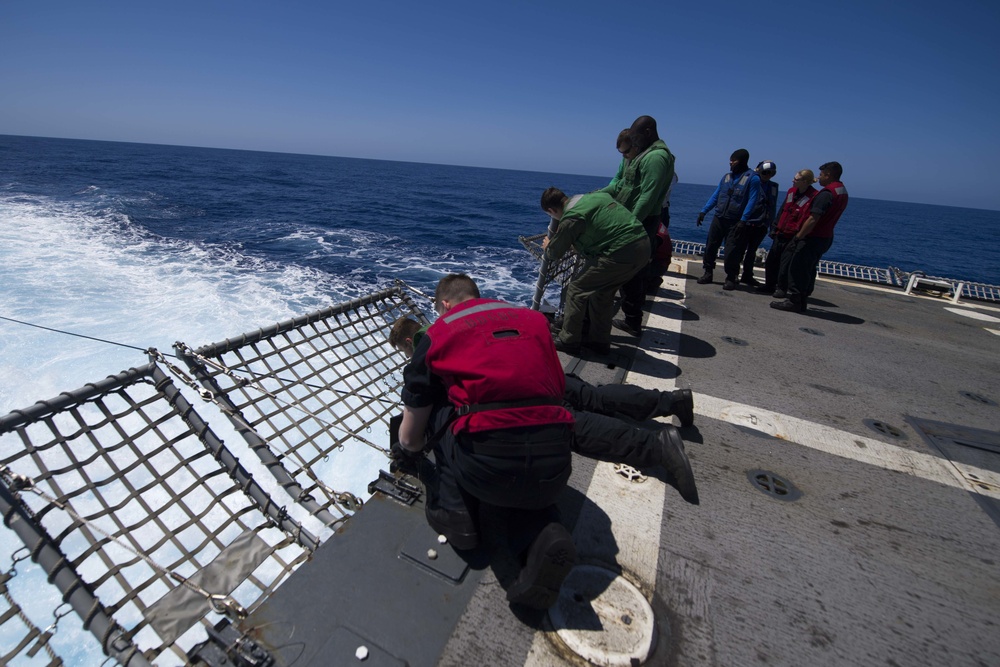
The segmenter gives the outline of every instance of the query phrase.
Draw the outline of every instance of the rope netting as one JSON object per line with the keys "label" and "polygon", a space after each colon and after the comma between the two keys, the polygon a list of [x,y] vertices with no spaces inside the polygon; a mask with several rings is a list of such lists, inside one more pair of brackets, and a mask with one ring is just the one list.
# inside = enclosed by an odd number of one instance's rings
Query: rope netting
{"label": "rope netting", "polygon": [[[16,559],[8,571],[0,573],[0,665],[20,665],[26,667],[37,665],[41,667],[58,667],[65,664],[53,648],[50,641],[56,627],[55,623],[42,629],[34,622],[14,595],[9,585],[18,573]],[[30,591],[22,591],[21,594],[30,597]],[[25,550],[24,557],[30,557]],[[52,617],[55,622],[58,617]]]}
{"label": "rope netting", "polygon": [[[63,599],[83,621],[83,627],[97,638],[105,653],[125,665],[186,664],[188,649],[206,637],[203,626],[213,625],[224,617],[240,618],[260,604],[318,545],[317,540],[273,501],[205,423],[158,365],[149,363],[0,418],[0,508],[6,526],[13,530]],[[35,591],[37,597],[51,599],[53,594]]]}
{"label": "rope netting", "polygon": [[333,488],[338,475],[337,456],[344,448],[367,447],[376,453],[376,459],[385,462],[389,444],[388,427],[390,416],[400,411],[399,395],[406,358],[391,348],[387,336],[395,319],[406,316],[427,324],[427,318],[416,305],[401,282],[388,289],[195,350],[178,343],[178,355],[227,416],[275,479],[293,498],[331,528],[351,515],[361,504],[355,495]]}

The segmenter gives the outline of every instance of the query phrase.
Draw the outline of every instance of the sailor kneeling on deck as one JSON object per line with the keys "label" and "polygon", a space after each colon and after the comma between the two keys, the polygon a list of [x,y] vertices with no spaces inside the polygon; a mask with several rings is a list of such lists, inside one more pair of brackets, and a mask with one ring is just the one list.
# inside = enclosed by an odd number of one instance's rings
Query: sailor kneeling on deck
{"label": "sailor kneeling on deck", "polygon": [[[440,281],[434,298],[439,317],[417,344],[410,363],[404,371],[403,418],[399,433],[401,447],[414,453],[425,448],[428,425],[441,434],[434,444],[437,473],[427,486],[427,521],[458,549],[474,549],[480,539],[471,508],[478,501],[496,506],[540,511],[551,519],[528,548],[523,570],[506,593],[510,602],[545,609],[556,601],[561,584],[575,561],[575,547],[567,530],[558,522],[555,504],[570,475],[574,416],[563,404],[566,381],[543,314],[499,301],[480,298],[477,286],[466,274],[452,274]],[[679,436],[662,439],[657,450],[669,453],[671,471],[692,502],[698,502],[694,482]],[[435,410],[447,400],[455,409]]]}
{"label": "sailor kneeling on deck", "polygon": [[[636,424],[658,417],[676,415],[682,427],[692,426],[694,419],[693,395],[690,389],[664,391],[623,384],[595,386],[572,374],[565,376],[565,390],[563,404],[574,416],[573,451],[589,458],[607,462],[625,464],[635,468],[645,468],[661,465],[672,475],[673,482],[684,499],[693,504],[698,504],[697,490],[679,431],[670,424],[651,429]],[[408,358],[412,358],[414,349],[428,329],[409,317],[401,317],[394,323],[389,336],[389,343]],[[437,406],[430,419],[429,440],[433,443],[440,431],[455,415],[451,403]]]}

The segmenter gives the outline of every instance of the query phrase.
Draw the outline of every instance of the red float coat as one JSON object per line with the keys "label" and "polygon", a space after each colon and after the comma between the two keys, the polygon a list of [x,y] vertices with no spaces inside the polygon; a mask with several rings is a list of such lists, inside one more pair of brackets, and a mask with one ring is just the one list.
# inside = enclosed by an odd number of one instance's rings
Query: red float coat
{"label": "red float coat", "polygon": [[555,348],[547,319],[539,312],[490,299],[472,299],[459,304],[437,319],[426,333],[431,342],[424,359],[429,372],[443,381],[449,398],[459,415],[452,425],[455,434],[465,430],[471,432],[546,424],[573,423],[573,416],[562,404],[565,388],[565,376]]}
{"label": "red float coat", "polygon": [[840,181],[836,181],[824,187],[822,191],[829,191],[833,196],[832,203],[825,213],[820,217],[812,231],[809,235],[810,238],[833,238],[834,227],[846,208],[848,203],[848,195],[845,186]]}
{"label": "red float coat", "polygon": [[793,186],[787,193],[776,228],[776,233],[781,236],[791,236],[797,233],[809,216],[812,199],[820,192],[812,187],[801,193]]}

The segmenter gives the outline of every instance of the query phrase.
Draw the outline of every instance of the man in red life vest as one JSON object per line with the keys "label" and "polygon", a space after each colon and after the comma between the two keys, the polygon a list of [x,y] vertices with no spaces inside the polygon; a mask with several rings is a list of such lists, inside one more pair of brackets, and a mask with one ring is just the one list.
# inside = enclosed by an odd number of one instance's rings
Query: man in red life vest
{"label": "man in red life vest", "polygon": [[776,224],[769,234],[773,240],[765,262],[765,283],[756,289],[758,293],[773,294],[778,299],[786,299],[788,286],[788,274],[792,253],[785,251],[795,235],[809,216],[813,198],[819,192],[813,186],[816,180],[812,170],[805,169],[796,173],[793,179],[793,185],[787,192]]}
{"label": "man in red life vest", "polygon": [[[664,464],[687,502],[698,504],[697,490],[679,433],[671,424],[653,432],[605,415],[579,412],[584,433],[575,435],[566,427],[575,417],[563,401],[576,394],[578,401],[608,411],[634,412],[637,420],[674,412],[686,426],[694,417],[689,389],[662,393],[644,389],[639,401],[630,388],[596,388],[574,378],[574,391],[569,391],[543,315],[498,301],[481,299],[474,281],[462,274],[442,278],[434,302],[441,317],[420,337],[418,323],[403,319],[394,325],[389,341],[412,360],[404,371],[404,414],[399,436],[401,446],[414,453],[423,447],[429,422],[434,420],[436,476],[428,481],[427,521],[460,549],[474,548],[479,538],[469,507],[479,501],[496,506],[549,511],[568,476],[569,462],[562,459],[568,447],[595,458],[624,462],[639,466]],[[572,565],[573,542],[561,524],[549,522],[529,548],[524,570],[508,591],[509,601],[544,609],[555,602],[561,581]],[[554,392],[559,384],[564,388],[558,398]],[[447,402],[451,407],[434,410]]]}
{"label": "man in red life vest", "polygon": [[[680,432],[671,424],[659,424],[654,428],[647,428],[643,423],[656,417],[676,415],[682,427],[692,426],[694,416],[693,396],[690,389],[663,391],[622,384],[595,386],[573,375],[566,375],[563,404],[571,413],[575,422],[572,443],[573,451],[588,458],[640,468],[663,466],[683,499],[692,504],[699,504],[696,485]],[[417,321],[403,316],[395,322],[389,336],[389,344],[409,358],[413,357],[415,346],[426,332]],[[403,469],[420,470],[419,460],[398,449],[398,445],[393,445],[392,456],[396,465]],[[452,409],[449,403],[439,406],[450,414]]]}
{"label": "man in red life vest", "polygon": [[787,299],[783,301],[772,301],[770,305],[774,309],[797,312],[805,312],[808,298],[814,288],[819,261],[832,245],[834,228],[848,204],[848,194],[842,180],[842,166],[836,162],[828,162],[820,166],[819,183],[822,188],[813,198],[809,217],[802,225],[785,252],[792,252],[788,275],[789,283]]}
{"label": "man in red life vest", "polygon": [[[435,308],[440,316],[418,343],[411,361],[404,370],[403,417],[399,432],[400,446],[413,453],[423,449],[432,412],[446,400],[454,407],[453,420],[443,428],[444,434],[435,442],[436,479],[427,487],[427,521],[458,549],[476,548],[480,536],[471,510],[477,501],[501,507],[538,511],[539,516],[556,516],[555,505],[571,473],[572,415],[563,405],[565,379],[546,319],[541,313],[494,300],[481,299],[475,282],[465,274],[451,274],[440,280],[435,293]],[[549,521],[528,548],[524,568],[506,593],[510,602],[544,610],[556,602],[561,584],[575,562],[576,550],[569,532],[557,521]],[[439,409],[438,415],[453,412]]]}

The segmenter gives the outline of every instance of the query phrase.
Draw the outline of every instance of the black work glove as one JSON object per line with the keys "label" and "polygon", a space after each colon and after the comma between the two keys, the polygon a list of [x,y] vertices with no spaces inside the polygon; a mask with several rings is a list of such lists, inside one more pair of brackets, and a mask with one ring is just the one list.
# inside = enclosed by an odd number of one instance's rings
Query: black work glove
{"label": "black work glove", "polygon": [[701,212],[699,212],[697,219],[697,226],[701,227],[705,218],[705,213]]}
{"label": "black work glove", "polygon": [[393,442],[390,446],[390,472],[394,473],[399,472],[415,475],[419,472],[420,463],[424,456],[423,452],[412,452],[406,449],[398,442]]}

